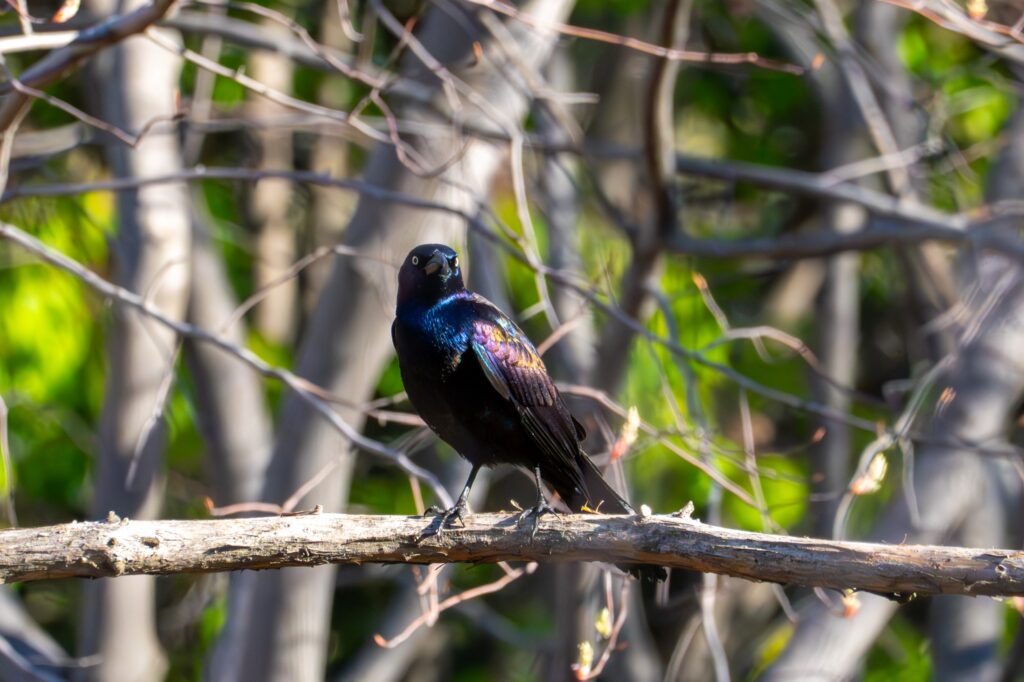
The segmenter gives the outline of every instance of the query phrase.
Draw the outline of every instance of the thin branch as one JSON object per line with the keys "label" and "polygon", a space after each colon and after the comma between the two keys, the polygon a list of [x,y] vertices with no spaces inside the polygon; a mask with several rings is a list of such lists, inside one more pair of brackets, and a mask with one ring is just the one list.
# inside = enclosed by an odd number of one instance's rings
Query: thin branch
{"label": "thin branch", "polygon": [[545,21],[521,11],[514,6],[499,0],[467,0],[469,3],[482,6],[526,24],[532,28],[544,31],[554,31],[561,34],[593,41],[620,46],[667,60],[709,64],[727,64],[731,65],[748,64],[795,75],[802,75],[804,71],[798,66],[764,58],[754,52],[740,53],[710,53],[660,46],[631,37],[552,21]]}
{"label": "thin branch", "polygon": [[377,142],[388,142],[387,137],[358,119],[349,115],[345,112],[316,104],[294,97],[268,86],[244,74],[241,69],[233,70],[192,50],[182,46],[167,38],[158,31],[146,29],[143,34],[158,46],[201,68],[233,81],[246,88],[284,107],[317,115],[348,124]]}
{"label": "thin branch", "polygon": [[[616,616],[610,633],[601,654],[593,668],[588,671],[574,667],[577,680],[589,680],[599,678],[610,660],[612,654],[618,647],[618,639],[626,622],[629,610],[627,597],[630,582],[624,579],[620,588],[619,599],[620,607]],[[606,588],[610,593],[606,597],[607,609],[611,610],[614,604],[610,591],[610,584]],[[610,579],[608,572],[605,572],[604,577],[607,584]]]}
{"label": "thin branch", "polygon": [[400,633],[394,637],[387,639],[379,634],[375,634],[374,640],[377,645],[384,648],[394,648],[408,639],[415,631],[424,626],[431,627],[436,621],[437,615],[444,611],[476,598],[499,591],[512,582],[524,575],[532,573],[536,570],[537,564],[532,562],[522,568],[512,569],[502,564],[505,574],[496,581],[465,590],[438,603],[432,611],[425,612],[415,619]]}
{"label": "thin branch", "polygon": [[[117,15],[83,31],[68,45],[49,54],[35,63],[20,76],[20,82],[31,88],[40,89],[58,80],[101,49],[121,41],[127,37],[144,31],[167,12],[175,0],[155,0],[134,11],[123,15]],[[10,83],[0,87],[0,94],[7,94],[0,109],[0,130],[6,130],[31,101],[29,96],[20,92],[13,92]]]}
{"label": "thin branch", "polygon": [[300,23],[280,12],[251,2],[213,0],[191,0],[196,4],[215,8],[222,7],[248,12],[267,19],[285,27],[318,57],[328,64],[338,73],[350,79],[359,81],[372,88],[382,88],[385,84],[383,80],[372,75],[364,73],[348,64],[346,60],[336,58],[332,52],[315,40],[312,36]]}
{"label": "thin branch", "polygon": [[67,45],[77,38],[79,31],[66,30],[41,33],[34,33],[0,38],[0,54],[6,54],[29,51],[59,48]]}
{"label": "thin branch", "polygon": [[730,182],[748,182],[765,188],[796,193],[819,198],[846,201],[864,206],[869,211],[878,216],[908,222],[953,229],[965,229],[968,225],[967,217],[946,214],[912,199],[902,199],[852,183],[838,183],[827,173],[822,174],[750,163],[724,161],[710,158],[679,154],[676,158],[676,171],[682,174],[708,177]]}
{"label": "thin branch", "polygon": [[[871,87],[866,71],[856,58],[854,45],[846,29],[841,12],[833,0],[814,0],[825,31],[838,53],[838,64],[852,96],[860,111],[871,139],[878,152],[884,156],[897,156],[900,152],[895,135]],[[886,168],[890,185],[896,195],[909,196],[913,193],[909,172],[903,164]]]}
{"label": "thin branch", "polygon": [[127,575],[197,573],[334,564],[392,563],[403,564],[594,561],[622,564],[658,564],[679,569],[720,573],[748,579],[838,589],[855,589],[905,597],[938,594],[1024,596],[1024,551],[843,542],[764,534],[717,527],[673,516],[554,515],[542,518],[532,539],[530,528],[517,526],[514,514],[470,514],[464,526],[447,530],[442,535],[419,539],[426,524],[437,522],[419,517],[326,514],[303,515],[240,519],[133,521],[112,517],[106,522],[80,522],[30,529],[13,529],[0,532],[0,578],[5,582]]}
{"label": "thin branch", "polygon": [[154,118],[148,121],[143,127],[138,134],[132,134],[112,124],[91,115],[66,101],[25,85],[4,66],[2,70],[6,71],[7,81],[16,91],[32,98],[41,100],[54,107],[61,110],[85,124],[109,134],[131,148],[136,148],[149,133],[156,127],[168,123],[175,123],[183,118],[183,114],[179,112],[171,116]]}

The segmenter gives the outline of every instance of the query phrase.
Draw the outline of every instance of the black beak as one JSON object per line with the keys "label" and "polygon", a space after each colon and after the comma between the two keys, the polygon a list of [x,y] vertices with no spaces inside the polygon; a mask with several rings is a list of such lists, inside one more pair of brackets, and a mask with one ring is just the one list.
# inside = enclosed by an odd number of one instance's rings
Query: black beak
{"label": "black beak", "polygon": [[447,260],[443,254],[439,252],[435,252],[424,266],[424,272],[429,276],[433,275],[438,272],[440,272],[442,279],[446,280],[450,274],[450,268]]}

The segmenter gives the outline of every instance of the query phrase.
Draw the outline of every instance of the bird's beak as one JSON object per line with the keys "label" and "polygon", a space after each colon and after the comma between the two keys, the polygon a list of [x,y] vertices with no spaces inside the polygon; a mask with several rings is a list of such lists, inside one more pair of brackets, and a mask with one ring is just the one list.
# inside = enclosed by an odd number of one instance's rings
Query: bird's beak
{"label": "bird's beak", "polygon": [[447,279],[450,273],[450,268],[447,260],[444,255],[439,252],[435,252],[428,261],[424,267],[424,272],[429,276],[433,275],[440,271],[442,279]]}

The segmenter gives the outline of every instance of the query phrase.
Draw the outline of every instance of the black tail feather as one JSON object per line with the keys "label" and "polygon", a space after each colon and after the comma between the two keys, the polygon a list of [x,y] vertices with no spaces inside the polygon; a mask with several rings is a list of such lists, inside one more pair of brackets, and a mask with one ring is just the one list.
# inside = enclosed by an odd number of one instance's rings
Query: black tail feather
{"label": "black tail feather", "polygon": [[[572,481],[569,477],[556,475],[550,477],[541,469],[544,479],[562,498],[572,511],[579,512],[585,510],[608,514],[635,515],[636,511],[604,478],[601,473],[587,455],[581,452],[578,461],[584,489],[580,487],[578,481]],[[667,579],[667,570],[663,567],[652,565],[620,565],[619,568],[644,582],[658,582]]]}
{"label": "black tail feather", "polygon": [[585,488],[582,499],[571,500],[570,507],[575,511],[581,511],[584,503],[592,511],[609,514],[627,514],[631,515],[636,513],[632,506],[605,480],[601,473],[587,455],[581,453],[580,464]]}

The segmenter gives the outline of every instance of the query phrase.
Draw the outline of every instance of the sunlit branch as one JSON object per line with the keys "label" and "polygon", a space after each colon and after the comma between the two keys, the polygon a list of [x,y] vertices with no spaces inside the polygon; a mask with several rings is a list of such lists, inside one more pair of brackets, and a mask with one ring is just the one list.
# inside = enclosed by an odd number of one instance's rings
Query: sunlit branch
{"label": "sunlit branch", "polygon": [[237,519],[140,521],[112,518],[106,522],[81,522],[39,528],[6,530],[0,533],[0,578],[5,582],[126,575],[195,573],[335,564],[394,563],[408,564],[589,561],[623,564],[658,564],[680,569],[719,573],[754,580],[842,589],[855,589],[903,597],[943,594],[1011,596],[1024,594],[1024,551],[843,542],[731,530],[676,516],[545,515],[531,540],[531,527],[516,525],[514,514],[470,514],[464,526],[419,541],[423,528],[439,520],[419,517],[316,514]]}

